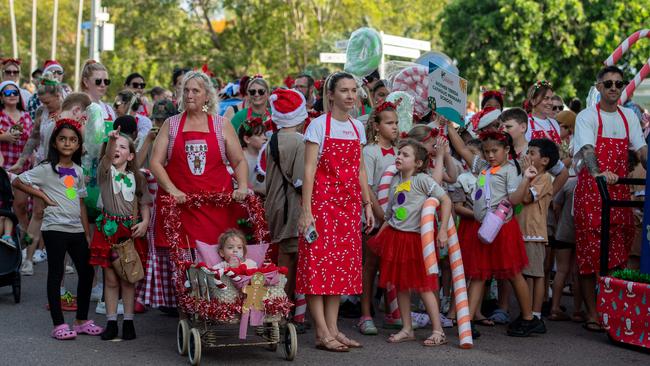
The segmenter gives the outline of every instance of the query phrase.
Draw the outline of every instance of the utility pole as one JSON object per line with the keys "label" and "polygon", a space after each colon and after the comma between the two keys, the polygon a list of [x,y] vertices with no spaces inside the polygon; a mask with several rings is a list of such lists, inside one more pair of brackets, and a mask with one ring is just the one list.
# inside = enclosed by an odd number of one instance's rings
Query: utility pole
{"label": "utility pole", "polygon": [[37,67],[37,53],[36,48],[37,26],[37,0],[32,0],[32,18],[31,22],[32,26],[31,33],[31,51],[30,72],[35,70]]}
{"label": "utility pole", "polygon": [[51,51],[51,55],[50,59],[52,60],[56,60],[57,43],[58,13],[59,2],[58,0],[54,0],[53,16],[52,35]]}
{"label": "utility pole", "polygon": [[12,38],[13,58],[18,58],[17,32],[16,31],[16,23],[14,7],[14,0],[9,0],[11,28],[12,36]]}
{"label": "utility pole", "polygon": [[76,43],[75,60],[75,73],[74,90],[78,92],[80,85],[80,69],[81,47],[81,33],[82,33],[81,29],[82,25],[83,10],[84,0],[79,0],[78,16],[77,23]]}

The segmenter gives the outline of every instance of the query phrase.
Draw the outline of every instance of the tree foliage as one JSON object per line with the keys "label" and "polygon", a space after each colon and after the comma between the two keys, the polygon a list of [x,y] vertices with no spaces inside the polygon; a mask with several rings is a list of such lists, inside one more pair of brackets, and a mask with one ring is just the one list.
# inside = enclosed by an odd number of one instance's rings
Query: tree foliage
{"label": "tree foliage", "polygon": [[[535,80],[542,79],[550,80],[559,94],[565,97],[577,96],[584,99],[604,61],[619,43],[635,31],[648,26],[647,21],[650,17],[649,0],[626,1],[592,0],[456,0],[450,2],[443,11],[441,34],[444,50],[453,58],[457,59],[460,72],[476,86],[505,87],[508,91],[510,101],[518,105],[524,99],[526,90]],[[650,40],[641,40],[619,63],[631,78],[650,57]]]}

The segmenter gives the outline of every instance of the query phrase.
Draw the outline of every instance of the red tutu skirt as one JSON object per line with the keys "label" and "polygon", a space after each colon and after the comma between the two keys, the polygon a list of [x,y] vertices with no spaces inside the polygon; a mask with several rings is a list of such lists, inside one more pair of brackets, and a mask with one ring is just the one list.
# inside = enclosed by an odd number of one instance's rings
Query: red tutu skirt
{"label": "red tutu skirt", "polygon": [[458,234],[466,277],[470,278],[487,279],[494,277],[498,279],[508,279],[519,273],[528,265],[528,261],[521,231],[515,217],[508,222],[504,224],[492,244],[484,244],[479,240],[478,233],[481,223],[474,220],[462,220],[458,230]]}
{"label": "red tutu skirt", "polygon": [[[118,224],[116,233],[110,237],[107,238],[105,234],[101,232],[96,227],[90,247],[90,259],[89,263],[94,266],[96,265],[104,268],[108,268],[112,267],[111,254],[111,244],[121,242],[131,237],[132,233],[131,229],[126,227],[122,223]],[[134,240],[134,246],[139,256],[144,268],[146,264],[148,249],[148,243],[145,237],[132,239]]]}
{"label": "red tutu skirt", "polygon": [[379,286],[385,288],[389,283],[395,286],[398,291],[414,290],[418,292],[433,291],[437,291],[439,287],[439,280],[438,275],[427,275],[422,252],[421,237],[419,233],[399,231],[387,225],[383,230],[378,233],[371,241],[378,241],[382,243],[382,251],[380,263],[380,273]]}

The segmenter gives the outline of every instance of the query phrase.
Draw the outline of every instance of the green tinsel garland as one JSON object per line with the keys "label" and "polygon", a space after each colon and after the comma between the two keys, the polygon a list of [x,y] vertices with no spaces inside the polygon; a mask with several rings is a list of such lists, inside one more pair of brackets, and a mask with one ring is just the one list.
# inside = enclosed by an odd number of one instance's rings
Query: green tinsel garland
{"label": "green tinsel garland", "polygon": [[636,282],[641,283],[650,284],[650,274],[642,274],[639,270],[627,269],[623,269],[621,270],[617,270],[613,272],[611,276],[622,280]]}

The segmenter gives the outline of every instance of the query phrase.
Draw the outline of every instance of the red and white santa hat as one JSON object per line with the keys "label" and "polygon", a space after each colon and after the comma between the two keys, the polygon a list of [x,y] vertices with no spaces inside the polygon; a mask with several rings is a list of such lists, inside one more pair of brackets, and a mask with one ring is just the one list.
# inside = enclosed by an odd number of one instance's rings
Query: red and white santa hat
{"label": "red and white santa hat", "polygon": [[472,116],[471,121],[471,127],[472,131],[476,133],[480,130],[488,126],[496,120],[501,114],[501,110],[494,107],[487,107]]}
{"label": "red and white santa hat", "polygon": [[296,126],[304,122],[308,116],[305,99],[302,93],[293,89],[276,89],[269,98],[270,105],[272,111],[271,118],[278,128],[286,128]]}
{"label": "red and white santa hat", "polygon": [[54,72],[55,70],[64,71],[63,67],[62,66],[58,61],[54,60],[46,60],[43,67],[43,73],[48,72]]}

